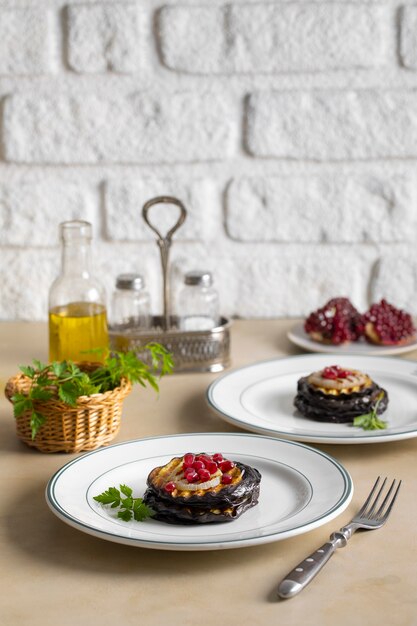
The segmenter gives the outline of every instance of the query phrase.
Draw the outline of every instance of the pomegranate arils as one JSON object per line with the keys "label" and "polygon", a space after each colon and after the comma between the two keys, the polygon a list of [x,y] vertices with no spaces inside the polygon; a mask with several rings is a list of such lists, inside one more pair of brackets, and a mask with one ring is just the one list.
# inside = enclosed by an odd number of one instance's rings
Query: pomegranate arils
{"label": "pomegranate arils", "polygon": [[305,322],[304,327],[306,333],[320,340],[337,345],[357,340],[363,335],[364,329],[364,324],[362,316],[352,304],[348,298],[340,297],[329,300],[324,306],[313,312],[308,316]]}
{"label": "pomegranate arils", "polygon": [[167,483],[166,483],[164,487],[165,491],[168,493],[172,493],[176,488],[176,484],[172,481],[171,481]]}
{"label": "pomegranate arils", "polygon": [[[229,459],[225,459],[221,453],[215,453],[212,455],[204,453],[195,454],[191,453],[186,453],[183,457],[183,473],[185,480],[189,483],[204,483],[209,481],[216,475],[218,475],[220,469],[221,475],[220,479],[223,484],[230,484],[234,478],[227,473],[235,467],[235,463]],[[174,482],[170,480],[165,487],[166,492],[172,492],[176,487]],[[339,366],[331,366],[336,368]]]}
{"label": "pomegranate arils", "polygon": [[229,460],[224,460],[218,464],[222,472],[226,472],[233,468],[235,465],[235,463]]}
{"label": "pomegranate arils", "polygon": [[199,479],[204,482],[210,480],[210,472],[206,469],[200,469],[198,472]]}
{"label": "pomegranate arils", "polygon": [[198,481],[199,479],[199,475],[197,471],[195,470],[188,472],[185,476],[186,480],[190,483],[193,483]]}
{"label": "pomegranate arils", "polygon": [[206,468],[210,473],[211,475],[216,473],[216,472],[218,468],[217,464],[213,461],[209,461],[211,462],[207,463]]}
{"label": "pomegranate arils", "polygon": [[186,467],[191,467],[193,464],[195,460],[195,455],[191,453],[188,453],[184,455],[183,460],[183,465]]}
{"label": "pomegranate arils", "polygon": [[201,461],[204,465],[205,467],[210,461],[211,463],[211,459],[209,456],[205,455],[198,455],[196,458],[196,460]]}
{"label": "pomegranate arils", "polygon": [[353,373],[348,370],[344,369],[337,365],[325,367],[322,373],[323,378],[329,379],[331,380],[342,379],[346,378]]}
{"label": "pomegranate arils", "polygon": [[379,303],[373,304],[364,316],[366,338],[373,343],[379,343],[387,345],[393,345],[405,342],[413,337],[417,332],[410,314],[393,306],[384,299]]}

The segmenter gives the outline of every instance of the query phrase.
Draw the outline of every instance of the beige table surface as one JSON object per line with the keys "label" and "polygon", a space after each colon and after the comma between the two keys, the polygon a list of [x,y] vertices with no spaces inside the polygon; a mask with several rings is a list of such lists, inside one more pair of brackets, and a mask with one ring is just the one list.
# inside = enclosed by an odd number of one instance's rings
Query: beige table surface
{"label": "beige table surface", "polygon": [[[78,455],[44,454],[27,447],[16,438],[11,406],[2,395],[5,381],[18,370],[16,365],[30,363],[33,358],[47,359],[46,325],[38,323],[1,323],[0,328],[0,377],[2,390],[0,402],[1,550],[0,623],[5,626],[114,624],[155,626],[164,625],[306,625],[417,625],[417,439],[370,445],[315,445],[341,462],[352,476],[355,490],[351,504],[337,519],[317,529],[284,541],[238,549],[203,552],[176,552],[137,548],[110,542],[90,536],[65,524],[51,513],[45,502],[44,489],[52,473]],[[222,420],[205,402],[206,388],[218,374],[176,374],[162,381],[159,399],[151,390],[135,389],[125,403],[121,429],[114,443],[149,436],[191,432],[240,431]],[[404,482],[398,504],[386,526],[380,531],[355,534],[347,548],[338,551],[316,580],[297,597],[286,601],[277,601],[274,591],[279,580],[300,560],[326,540],[331,532],[348,522],[368,491],[373,479],[380,473],[403,478]],[[269,358],[302,353],[285,338],[294,321],[235,321],[232,328],[232,368]],[[403,357],[417,360],[417,351]]]}

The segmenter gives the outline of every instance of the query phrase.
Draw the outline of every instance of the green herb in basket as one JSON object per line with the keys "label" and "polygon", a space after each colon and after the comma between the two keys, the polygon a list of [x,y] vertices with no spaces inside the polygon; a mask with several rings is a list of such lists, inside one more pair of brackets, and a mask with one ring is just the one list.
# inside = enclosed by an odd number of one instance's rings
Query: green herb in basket
{"label": "green herb in basket", "polygon": [[116,389],[123,379],[127,379],[133,384],[137,383],[145,387],[148,383],[155,391],[159,391],[158,380],[163,376],[172,372],[173,368],[172,356],[164,347],[157,343],[151,342],[142,349],[148,351],[151,358],[151,366],[138,358],[134,352],[107,352],[103,363],[91,372],[82,371],[78,365],[71,361],[55,361],[47,365],[35,359],[32,366],[20,366],[20,370],[33,381],[27,393],[16,393],[12,397],[15,418],[20,417],[26,410],[31,412],[30,423],[33,440],[46,418],[36,408],[37,402],[44,402],[57,397],[64,403],[70,406],[76,406],[77,398]]}

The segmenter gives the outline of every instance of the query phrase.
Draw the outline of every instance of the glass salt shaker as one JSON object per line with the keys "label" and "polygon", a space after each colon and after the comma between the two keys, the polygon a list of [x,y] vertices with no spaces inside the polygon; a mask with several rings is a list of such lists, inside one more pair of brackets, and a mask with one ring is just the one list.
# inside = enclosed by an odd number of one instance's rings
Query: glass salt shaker
{"label": "glass salt shaker", "polygon": [[184,286],[179,294],[178,299],[179,326],[181,330],[188,331],[194,331],[209,330],[218,326],[220,317],[219,314],[219,299],[217,291],[213,286],[213,280],[210,272],[194,270],[187,273],[184,279]]}
{"label": "glass salt shaker", "polygon": [[116,288],[113,295],[112,304],[112,325],[116,327],[147,328],[151,327],[150,306],[150,297],[148,293],[145,289],[145,282],[143,278],[140,274],[128,273],[117,276],[116,283]]}

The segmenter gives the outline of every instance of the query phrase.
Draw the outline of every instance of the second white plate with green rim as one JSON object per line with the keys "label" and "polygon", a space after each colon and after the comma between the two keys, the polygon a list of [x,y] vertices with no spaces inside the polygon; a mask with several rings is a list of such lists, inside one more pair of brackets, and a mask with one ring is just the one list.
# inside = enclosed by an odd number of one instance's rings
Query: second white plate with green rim
{"label": "second white plate with green rim", "polygon": [[[417,437],[417,362],[398,358],[348,355],[332,356],[315,354],[281,358],[256,363],[229,372],[217,378],[207,389],[208,403],[222,416],[224,420],[251,432],[303,442],[341,444],[359,444],[388,442]],[[308,419],[297,412],[293,404],[299,378],[333,364],[365,372],[380,386],[387,391],[389,399],[388,409],[380,418],[388,422],[385,430],[366,431],[348,424],[336,424]]]}

